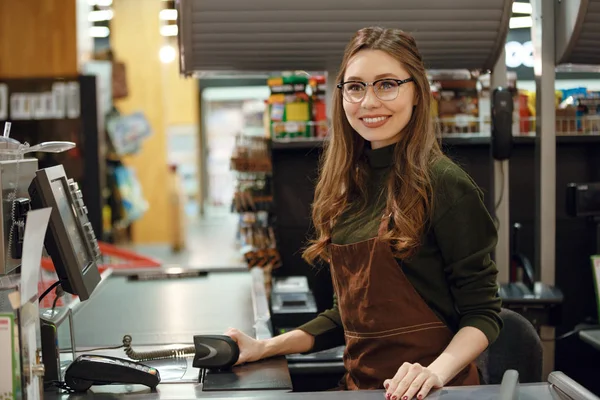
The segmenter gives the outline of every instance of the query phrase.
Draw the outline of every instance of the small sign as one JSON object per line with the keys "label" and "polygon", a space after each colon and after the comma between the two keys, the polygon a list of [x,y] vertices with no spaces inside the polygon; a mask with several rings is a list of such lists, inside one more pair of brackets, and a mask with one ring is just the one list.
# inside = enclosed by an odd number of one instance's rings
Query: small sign
{"label": "small sign", "polygon": [[25,227],[23,246],[23,252],[21,270],[21,305],[23,305],[36,297],[38,293],[38,283],[40,279],[40,269],[42,253],[44,246],[44,241],[52,209],[50,208],[45,208],[41,209],[28,211],[27,220]]}
{"label": "small sign", "polygon": [[8,400],[17,399],[18,379],[16,357],[17,351],[16,347],[14,318],[12,314],[0,314],[0,400]]}

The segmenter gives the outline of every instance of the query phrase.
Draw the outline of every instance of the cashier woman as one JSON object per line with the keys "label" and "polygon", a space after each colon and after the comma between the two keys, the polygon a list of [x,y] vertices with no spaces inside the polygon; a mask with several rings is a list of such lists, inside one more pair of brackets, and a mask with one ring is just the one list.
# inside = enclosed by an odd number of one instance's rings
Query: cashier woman
{"label": "cashier woman", "polygon": [[414,38],[399,29],[366,28],[357,32],[346,48],[333,99],[333,130],[322,162],[312,210],[316,237],[302,254],[310,264],[323,259],[329,265],[336,294],[333,307],[299,328],[268,340],[258,341],[235,329],[225,332],[239,344],[241,352],[238,363],[246,363],[273,356],[317,351],[345,344],[344,362],[347,373],[341,383],[344,390],[384,389],[386,399],[423,399],[433,390],[444,386],[480,384],[480,375],[474,361],[497,337],[502,326],[496,280],[497,270],[490,256],[498,238],[495,225],[484,205],[481,192],[465,172],[442,154],[438,143],[430,105],[432,100],[427,74]]}

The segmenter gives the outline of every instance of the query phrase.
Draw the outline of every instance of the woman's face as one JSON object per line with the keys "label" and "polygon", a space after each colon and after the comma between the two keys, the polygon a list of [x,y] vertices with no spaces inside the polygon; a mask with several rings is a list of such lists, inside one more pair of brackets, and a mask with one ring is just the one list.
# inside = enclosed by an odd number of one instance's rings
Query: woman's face
{"label": "woman's face", "polygon": [[[399,85],[396,99],[388,100],[381,100],[375,93],[375,86],[368,86],[362,100],[358,102],[351,102],[346,99],[349,95],[355,96],[361,90],[362,86],[345,86],[346,96],[344,96],[343,105],[346,116],[350,124],[361,137],[370,142],[373,149],[380,148],[398,142],[412,115],[413,106],[416,105],[414,83],[410,82]],[[369,83],[386,78],[404,80],[411,77],[401,63],[382,50],[361,50],[350,59],[347,65],[343,82],[354,81]],[[384,83],[377,89],[380,97],[390,97],[395,91],[394,86]]]}

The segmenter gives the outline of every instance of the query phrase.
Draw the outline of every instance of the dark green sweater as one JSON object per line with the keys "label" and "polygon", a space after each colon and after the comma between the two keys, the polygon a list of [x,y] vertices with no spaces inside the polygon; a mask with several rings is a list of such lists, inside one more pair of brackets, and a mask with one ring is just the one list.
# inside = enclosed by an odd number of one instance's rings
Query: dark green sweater
{"label": "dark green sweater", "polygon": [[[492,344],[503,325],[499,315],[501,304],[496,281],[497,269],[490,256],[496,245],[497,233],[494,223],[484,204],[482,193],[468,175],[445,156],[432,167],[432,179],[434,195],[434,211],[429,230],[424,234],[419,251],[408,261],[398,261],[401,268],[417,291],[441,320],[455,332],[466,326],[472,326],[481,330]],[[351,208],[342,217],[332,232],[332,242],[336,244],[348,244],[376,237],[385,206],[385,183],[391,166],[394,144],[380,149],[366,151],[370,172],[367,208],[361,211]],[[315,336],[315,345],[311,351],[318,351],[344,344],[343,328],[335,297],[333,308],[322,313],[313,320],[297,328]]]}

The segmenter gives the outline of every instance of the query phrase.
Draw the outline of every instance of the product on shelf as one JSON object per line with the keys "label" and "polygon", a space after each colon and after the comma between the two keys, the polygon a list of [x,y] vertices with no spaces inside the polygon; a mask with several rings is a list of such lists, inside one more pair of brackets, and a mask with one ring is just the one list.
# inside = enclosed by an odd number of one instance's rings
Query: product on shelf
{"label": "product on shelf", "polygon": [[248,136],[238,135],[236,137],[236,141],[233,153],[231,159],[231,168],[236,171],[243,172],[271,172],[271,161],[266,138],[254,136]]}
{"label": "product on shelf", "polygon": [[442,134],[467,133],[480,133],[479,118],[479,94],[477,88],[477,80],[472,79],[470,80],[450,80],[438,81],[437,85],[439,89],[437,101],[437,107],[439,122],[439,127]]}
{"label": "product on shelf", "polygon": [[270,291],[272,270],[281,267],[281,258],[277,250],[272,225],[272,218],[273,198],[271,184],[271,172],[272,168],[267,138],[256,136],[237,135],[234,149],[231,159],[231,168],[237,172],[235,192],[232,201],[232,211],[239,214],[237,241],[249,269],[259,267],[264,271],[265,287]]}
{"label": "product on shelf", "polygon": [[271,90],[271,95],[269,99],[269,109],[271,125],[272,138],[285,138],[308,137],[312,136],[309,122],[311,121],[310,99],[306,91],[306,87],[308,83],[308,77],[296,75],[271,78],[266,82]]}
{"label": "product on shelf", "polygon": [[311,77],[309,81],[309,84],[312,90],[312,94],[311,98],[312,104],[312,120],[314,123],[314,136],[318,138],[323,138],[327,136],[328,132],[327,114],[326,105],[326,77],[320,75]]}

